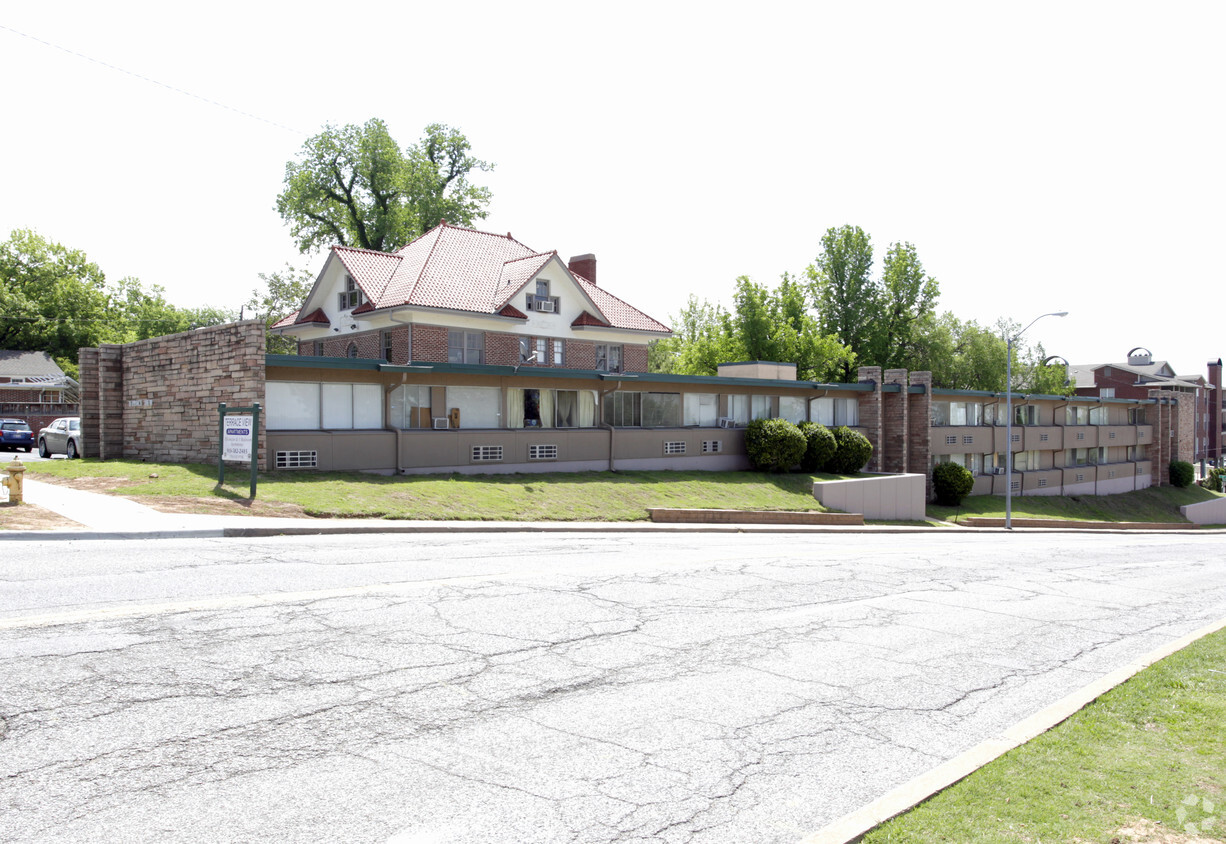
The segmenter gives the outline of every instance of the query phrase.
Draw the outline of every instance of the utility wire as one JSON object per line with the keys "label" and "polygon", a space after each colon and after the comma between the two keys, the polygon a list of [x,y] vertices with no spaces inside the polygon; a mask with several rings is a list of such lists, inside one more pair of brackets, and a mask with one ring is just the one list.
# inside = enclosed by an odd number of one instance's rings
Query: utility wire
{"label": "utility wire", "polygon": [[148,83],[242,116],[303,137],[308,137],[307,133],[299,130],[186,90],[76,51],[0,23],[0,28],[43,45],[77,57],[114,71],[128,75]]}

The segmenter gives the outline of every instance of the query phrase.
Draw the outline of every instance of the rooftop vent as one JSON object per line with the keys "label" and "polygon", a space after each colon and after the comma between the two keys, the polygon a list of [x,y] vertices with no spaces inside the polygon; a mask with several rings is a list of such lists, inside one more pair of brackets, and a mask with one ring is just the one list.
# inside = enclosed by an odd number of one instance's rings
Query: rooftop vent
{"label": "rooftop vent", "polygon": [[1142,366],[1152,364],[1152,354],[1149,350],[1142,347],[1136,347],[1128,352],[1128,364],[1131,366]]}

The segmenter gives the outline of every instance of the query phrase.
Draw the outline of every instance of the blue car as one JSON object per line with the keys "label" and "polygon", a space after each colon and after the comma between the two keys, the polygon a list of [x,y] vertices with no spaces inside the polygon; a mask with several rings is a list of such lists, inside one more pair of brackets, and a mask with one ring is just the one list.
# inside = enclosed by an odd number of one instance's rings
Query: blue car
{"label": "blue car", "polygon": [[0,449],[15,451],[20,448],[28,453],[33,449],[35,442],[34,432],[24,420],[16,419],[0,419]]}

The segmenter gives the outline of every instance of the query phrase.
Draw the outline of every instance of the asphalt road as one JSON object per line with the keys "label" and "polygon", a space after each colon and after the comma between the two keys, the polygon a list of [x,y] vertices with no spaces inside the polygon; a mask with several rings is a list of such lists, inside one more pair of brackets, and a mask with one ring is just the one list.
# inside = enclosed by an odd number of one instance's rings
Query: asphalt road
{"label": "asphalt road", "polygon": [[167,841],[626,842],[792,842],[1132,659],[1226,614],[1226,545],[1219,537],[1019,535],[529,535],[289,538],[252,540],[9,543],[0,572],[0,841]]}

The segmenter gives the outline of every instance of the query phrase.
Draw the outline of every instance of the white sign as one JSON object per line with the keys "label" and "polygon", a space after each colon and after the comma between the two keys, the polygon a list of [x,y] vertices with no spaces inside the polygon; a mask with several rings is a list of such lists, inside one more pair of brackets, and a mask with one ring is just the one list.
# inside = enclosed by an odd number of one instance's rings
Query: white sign
{"label": "white sign", "polygon": [[250,415],[225,415],[223,421],[222,460],[230,462],[250,462],[252,458],[252,452],[254,440],[254,417]]}

